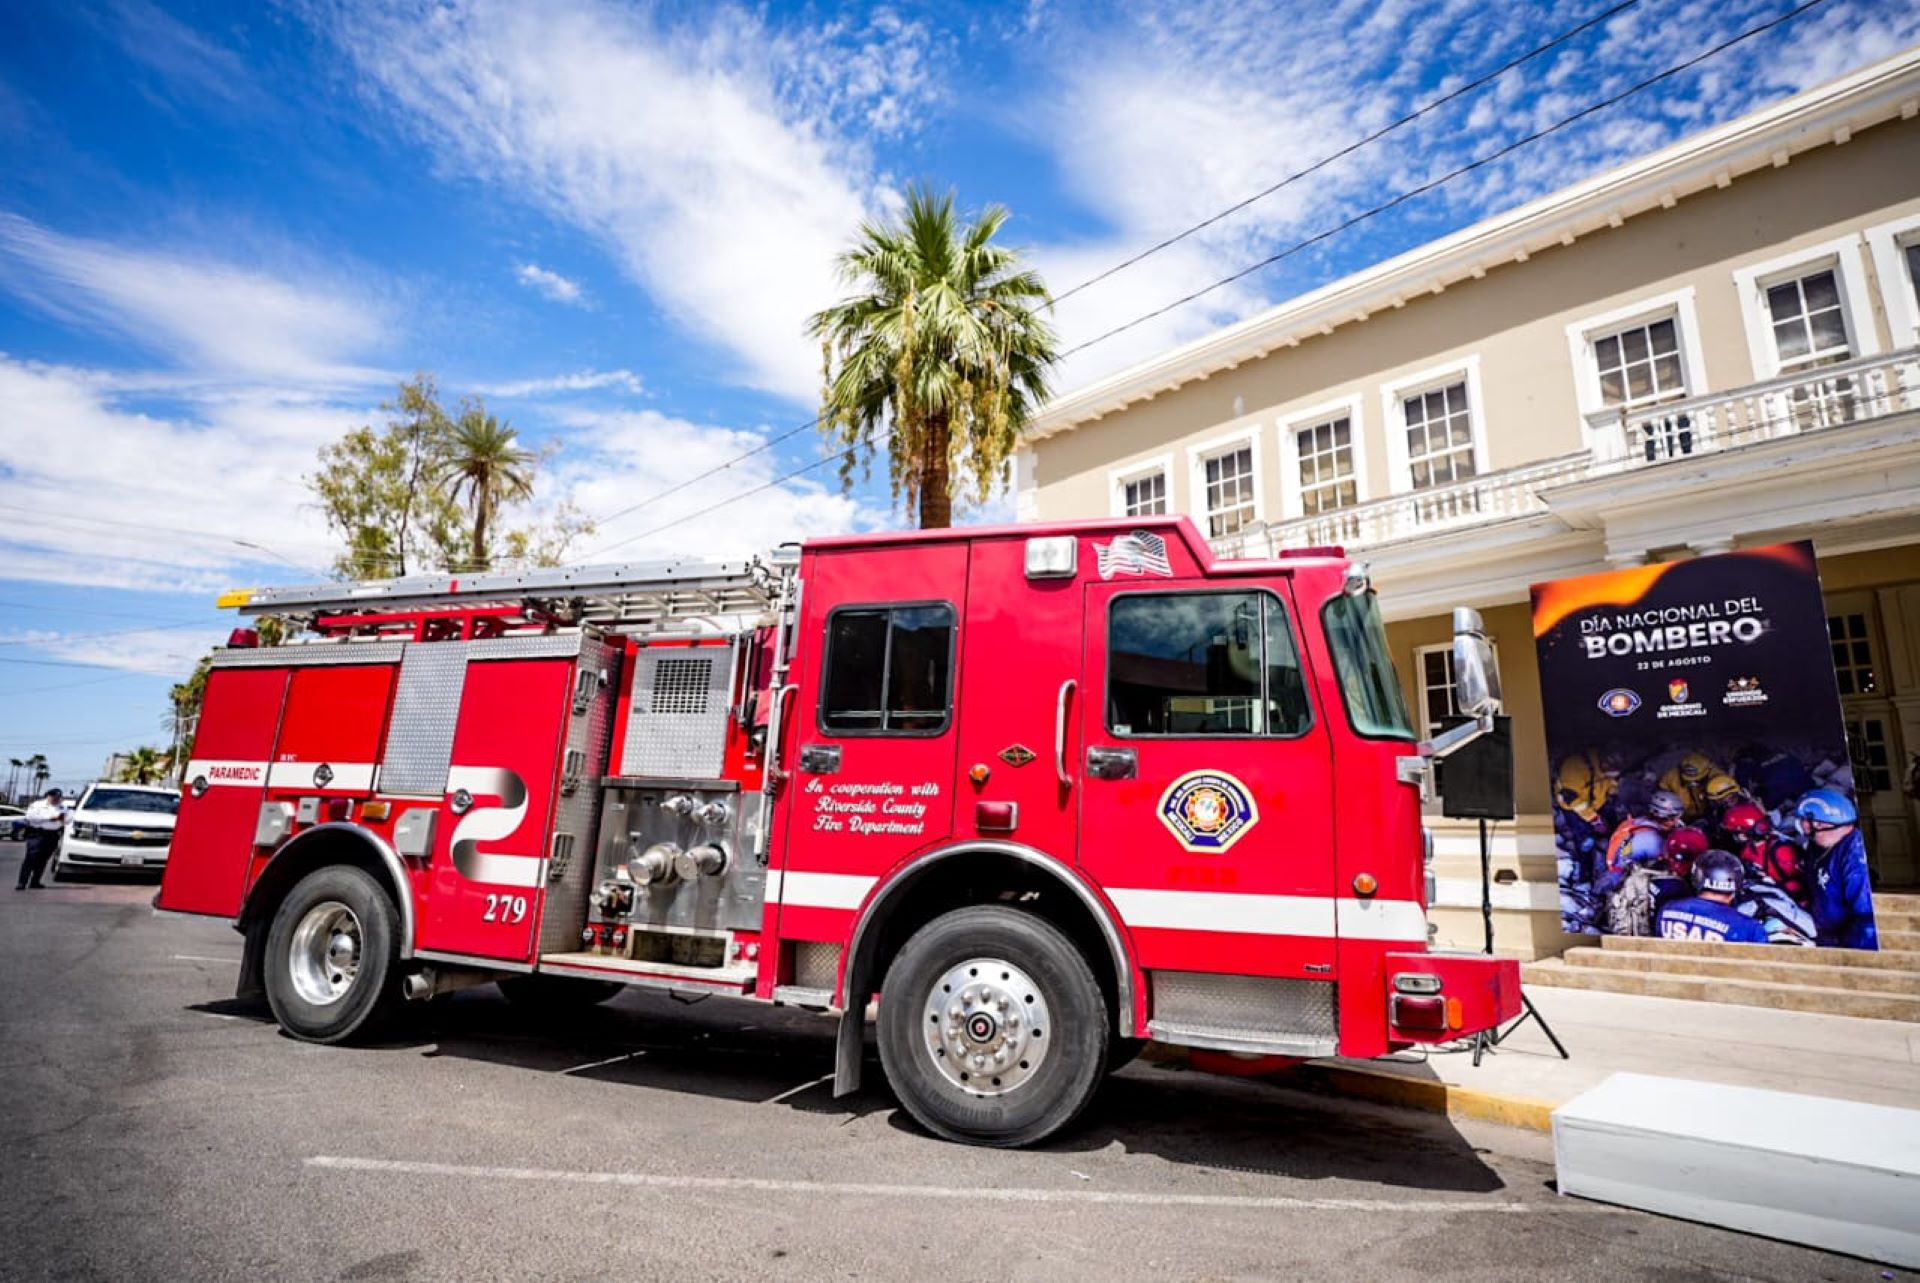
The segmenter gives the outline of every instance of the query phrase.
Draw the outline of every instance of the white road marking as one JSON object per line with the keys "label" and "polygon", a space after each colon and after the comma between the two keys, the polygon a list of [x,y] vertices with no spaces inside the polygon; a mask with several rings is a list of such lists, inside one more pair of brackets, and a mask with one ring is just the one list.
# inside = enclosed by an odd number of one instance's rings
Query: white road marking
{"label": "white road marking", "polygon": [[834,1078],[834,1074],[830,1073],[813,1080],[803,1083],[778,1094],[761,1103],[767,1105],[780,1103],[819,1085],[829,1082]]}
{"label": "white road marking", "polygon": [[1435,1213],[1512,1213],[1542,1210],[1544,1205],[1500,1201],[1412,1200],[1221,1195],[1035,1188],[995,1188],[810,1181],[743,1177],[707,1177],[671,1174],[478,1166],[322,1155],[304,1160],[309,1168],[411,1176],[434,1176],[492,1181],[546,1182],[626,1187],[910,1198],[974,1202],[1106,1204],[1231,1209]]}
{"label": "white road marking", "polygon": [[562,1075],[578,1073],[619,1063],[646,1055],[646,1050],[642,1049],[605,1059],[576,1066],[561,1071]]}
{"label": "white road marking", "polygon": [[238,965],[242,960],[238,957],[219,957],[195,955],[171,955],[171,960],[182,961],[220,963]]}

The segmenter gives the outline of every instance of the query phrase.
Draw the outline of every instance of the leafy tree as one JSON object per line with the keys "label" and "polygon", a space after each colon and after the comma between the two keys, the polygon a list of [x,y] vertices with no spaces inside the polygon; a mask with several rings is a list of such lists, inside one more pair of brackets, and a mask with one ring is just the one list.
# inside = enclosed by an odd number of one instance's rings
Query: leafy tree
{"label": "leafy tree", "polygon": [[449,487],[449,493],[456,498],[464,491],[473,523],[468,564],[473,569],[485,569],[490,563],[489,522],[504,504],[531,500],[537,457],[517,444],[517,431],[486,413],[484,405],[477,400],[467,405],[451,432],[437,466],[436,481]]}
{"label": "leafy tree", "polygon": [[361,426],[320,451],[318,471],[306,480],[319,500],[328,525],[346,541],[346,550],[335,559],[334,569],[344,578],[389,577],[423,569],[459,569],[462,552],[460,512],[453,496],[436,482],[447,455],[453,425],[440,405],[434,378],[424,373],[401,385],[396,398],[381,405],[389,418],[384,427]]}
{"label": "leafy tree", "polygon": [[121,759],[116,782],[144,784],[151,784],[161,778],[168,766],[167,757],[160,749],[152,746],[140,746],[120,755]]}
{"label": "leafy tree", "polygon": [[50,777],[50,766],[47,758],[42,753],[34,753],[26,762],[31,781],[31,791],[35,796],[44,793],[47,782]]}
{"label": "leafy tree", "polygon": [[[1057,337],[1039,312],[1052,301],[1040,276],[1022,267],[1018,252],[992,241],[1009,216],[1004,206],[990,206],[963,231],[950,192],[939,198],[910,184],[903,218],[897,223],[864,223],[853,246],[838,257],[839,273],[851,296],[811,317],[808,331],[823,342],[824,370],[821,433],[871,456],[877,430],[889,427],[890,484],[895,499],[917,509],[921,529],[950,525],[955,475],[984,501],[999,478],[1034,407],[1046,394],[1046,370],[1057,358]],[[848,484],[855,451],[849,450],[841,481]]]}
{"label": "leafy tree", "polygon": [[170,706],[166,721],[172,745],[171,760],[177,778],[182,774],[188,761],[206,689],[211,662],[209,657],[201,659],[188,679],[171,687],[169,693]]}

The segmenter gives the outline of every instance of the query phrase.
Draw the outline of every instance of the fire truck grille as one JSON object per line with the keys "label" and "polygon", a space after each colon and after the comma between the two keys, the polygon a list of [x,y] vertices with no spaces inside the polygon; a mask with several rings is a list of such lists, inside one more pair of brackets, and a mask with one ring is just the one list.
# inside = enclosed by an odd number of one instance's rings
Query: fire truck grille
{"label": "fire truck grille", "polygon": [[702,714],[706,712],[713,665],[712,658],[663,658],[656,663],[649,712],[656,714]]}
{"label": "fire truck grille", "polygon": [[1149,1031],[1155,1038],[1184,1045],[1302,1055],[1332,1055],[1337,1047],[1336,989],[1332,982],[1169,971],[1149,972],[1153,1004]]}

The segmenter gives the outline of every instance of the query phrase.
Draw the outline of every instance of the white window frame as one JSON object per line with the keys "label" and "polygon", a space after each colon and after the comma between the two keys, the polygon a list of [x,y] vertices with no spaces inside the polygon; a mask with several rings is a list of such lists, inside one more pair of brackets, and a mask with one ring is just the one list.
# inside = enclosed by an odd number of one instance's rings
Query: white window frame
{"label": "white window frame", "polygon": [[1905,248],[1920,243],[1920,213],[1908,217],[1869,227],[1862,233],[1870,249],[1894,349],[1920,345],[1920,290],[1906,268]]}
{"label": "white window frame", "polygon": [[1407,447],[1407,425],[1404,410],[1406,398],[1465,381],[1476,477],[1485,477],[1489,472],[1485,404],[1481,389],[1480,354],[1473,353],[1446,363],[1400,377],[1381,387],[1390,493],[1397,494],[1415,493]]}
{"label": "white window frame", "polygon": [[1118,518],[1127,518],[1126,499],[1127,484],[1143,480],[1157,473],[1161,476],[1165,490],[1166,513],[1170,515],[1179,512],[1174,491],[1173,454],[1165,453],[1108,470],[1111,516]]}
{"label": "white window frame", "polygon": [[1565,331],[1573,367],[1577,402],[1582,419],[1589,429],[1616,419],[1621,407],[1605,406],[1598,370],[1596,344],[1601,339],[1634,327],[1672,319],[1679,330],[1679,355],[1688,399],[1709,392],[1697,313],[1695,288],[1691,287],[1646,298],[1602,314],[1582,318],[1567,325]]}
{"label": "white window frame", "polygon": [[1852,359],[1875,355],[1880,351],[1878,333],[1871,312],[1859,234],[1852,234],[1735,270],[1733,276],[1756,382],[1780,377],[1782,369],[1772,332],[1772,322],[1765,296],[1768,287],[1826,269],[1834,270]]}
{"label": "white window frame", "polygon": [[[1210,511],[1207,507],[1207,489],[1205,466],[1209,460],[1250,445],[1250,462],[1252,470],[1254,511],[1251,522],[1242,531],[1267,520],[1264,471],[1262,455],[1261,427],[1253,425],[1188,446],[1189,500],[1187,511],[1201,529],[1203,536],[1211,540]],[[1241,532],[1234,532],[1221,538],[1230,538]]]}
{"label": "white window frame", "polygon": [[1280,437],[1280,481],[1281,511],[1285,519],[1304,518],[1304,500],[1299,475],[1298,433],[1345,416],[1350,424],[1349,439],[1355,486],[1355,507],[1370,500],[1364,421],[1362,415],[1363,397],[1358,391],[1348,396],[1287,413],[1277,424]]}

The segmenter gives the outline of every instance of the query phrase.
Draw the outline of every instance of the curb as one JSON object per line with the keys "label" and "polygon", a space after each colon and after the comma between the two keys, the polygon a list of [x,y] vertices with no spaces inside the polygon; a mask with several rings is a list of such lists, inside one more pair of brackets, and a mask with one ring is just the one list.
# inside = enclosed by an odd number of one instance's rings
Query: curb
{"label": "curb", "polygon": [[[1323,1062],[1309,1062],[1261,1076],[1265,1081],[1330,1095],[1446,1115],[1451,1118],[1477,1120],[1539,1132],[1550,1132],[1554,1103],[1529,1097],[1505,1095],[1433,1080],[1417,1079],[1383,1071]],[[1141,1058],[1154,1063],[1193,1069],[1187,1049],[1152,1043]]]}

